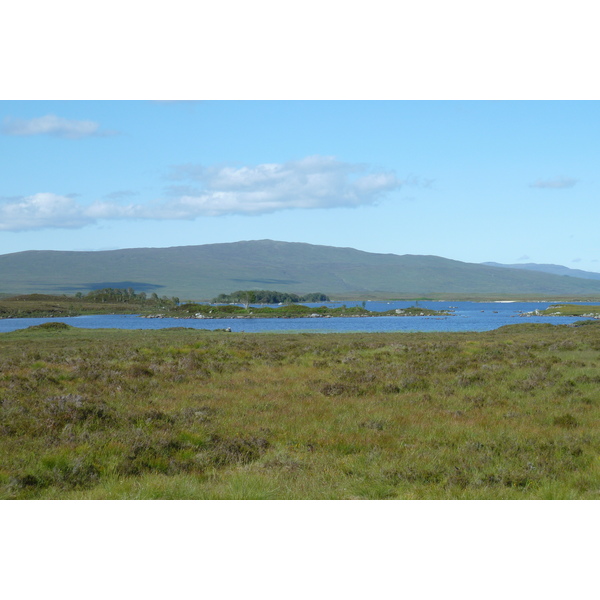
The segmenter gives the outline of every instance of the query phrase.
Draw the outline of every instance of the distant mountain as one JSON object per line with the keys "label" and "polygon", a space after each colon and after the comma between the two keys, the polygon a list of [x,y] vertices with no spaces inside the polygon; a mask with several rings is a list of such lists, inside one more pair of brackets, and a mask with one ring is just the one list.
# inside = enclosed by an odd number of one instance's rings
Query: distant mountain
{"label": "distant mountain", "polygon": [[588,279],[600,280],[600,273],[568,268],[560,265],[548,264],[524,263],[526,264],[504,264],[493,262],[480,263],[489,266],[517,269],[529,270],[573,277]]}
{"label": "distant mountain", "polygon": [[266,240],[166,248],[142,248],[94,252],[30,251],[0,255],[0,293],[34,293],[70,294],[108,287],[118,288],[131,287],[136,291],[196,300],[205,300],[241,289],[264,289],[301,294],[321,292],[338,299],[445,297],[460,298],[490,298],[541,297],[568,298],[600,296],[600,282],[527,270],[502,268],[462,262],[434,256],[379,254],[344,248]]}

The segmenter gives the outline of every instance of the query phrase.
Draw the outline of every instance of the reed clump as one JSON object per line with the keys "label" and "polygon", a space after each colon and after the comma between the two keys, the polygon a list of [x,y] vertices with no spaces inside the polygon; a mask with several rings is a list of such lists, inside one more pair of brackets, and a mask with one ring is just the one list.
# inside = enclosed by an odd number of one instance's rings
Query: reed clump
{"label": "reed clump", "polygon": [[6,499],[76,498],[319,499],[514,499],[541,498],[597,499],[600,494],[600,322],[576,326],[516,325],[485,333],[259,334],[209,332],[192,329],[122,331],[77,329],[56,325],[0,334],[0,497]]}

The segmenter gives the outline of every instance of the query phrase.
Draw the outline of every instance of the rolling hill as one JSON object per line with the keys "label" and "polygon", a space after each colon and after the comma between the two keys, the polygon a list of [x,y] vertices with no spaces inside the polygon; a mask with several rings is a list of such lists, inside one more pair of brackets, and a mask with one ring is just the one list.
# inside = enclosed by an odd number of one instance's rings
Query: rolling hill
{"label": "rolling hill", "polygon": [[509,264],[504,264],[492,262],[485,262],[484,265],[505,268],[529,270],[537,271],[559,275],[565,275],[579,278],[600,280],[600,273],[587,271],[578,269],[573,269],[560,265],[531,263]]}
{"label": "rolling hill", "polygon": [[600,297],[600,281],[545,273],[462,262],[434,256],[382,254],[365,252],[354,249],[266,240],[165,248],[143,248],[90,252],[68,251],[29,251],[0,255],[0,293],[16,294],[25,293],[70,294],[108,287],[133,287],[136,291],[196,300],[208,300],[220,294],[242,289],[267,289],[297,293],[323,292],[336,299],[407,298],[511,298],[520,297],[585,298]]}

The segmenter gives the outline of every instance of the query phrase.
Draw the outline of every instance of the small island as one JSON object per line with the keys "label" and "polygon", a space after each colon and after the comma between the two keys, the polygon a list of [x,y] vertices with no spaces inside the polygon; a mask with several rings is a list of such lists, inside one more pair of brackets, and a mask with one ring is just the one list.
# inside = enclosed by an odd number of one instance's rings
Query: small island
{"label": "small island", "polygon": [[[74,296],[35,294],[8,297],[0,300],[0,318],[48,318],[108,314],[136,314],[144,318],[216,319],[229,318],[247,319],[252,318],[311,318],[392,316],[397,317],[424,316],[449,316],[452,312],[427,309],[416,306],[379,312],[366,310],[364,301],[362,306],[318,307],[307,306],[299,302],[326,302],[330,300],[325,294],[315,293],[302,296],[291,294],[267,291],[239,291],[227,296],[223,294],[214,299],[212,303],[180,302],[179,298],[137,293],[131,289],[117,289],[108,288],[90,292],[85,295],[79,293]],[[215,301],[224,298],[233,299],[238,303],[220,303]],[[256,306],[263,302],[270,305]]]}
{"label": "small island", "polygon": [[247,305],[241,306],[236,304],[222,305],[190,303],[178,306],[164,313],[157,314],[141,315],[148,318],[216,319],[231,318],[245,319],[268,318],[321,318],[344,317],[374,317],[447,316],[453,313],[446,311],[441,311],[428,309],[415,306],[403,309],[394,309],[381,312],[371,311],[362,306],[321,307],[312,307],[300,304],[289,304],[275,307],[271,306],[255,306]]}
{"label": "small island", "polygon": [[229,294],[222,293],[212,300],[212,303],[219,304],[244,304],[246,307],[251,304],[287,304],[307,302],[330,302],[329,296],[319,292],[300,295],[292,293],[280,292],[269,290],[239,290]]}

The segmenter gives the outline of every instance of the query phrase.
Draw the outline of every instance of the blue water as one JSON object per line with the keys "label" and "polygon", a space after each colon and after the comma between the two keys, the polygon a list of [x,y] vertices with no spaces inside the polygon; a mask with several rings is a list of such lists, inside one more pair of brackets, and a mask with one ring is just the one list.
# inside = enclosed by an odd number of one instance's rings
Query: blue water
{"label": "blue water", "polygon": [[[8,332],[52,321],[63,322],[75,327],[91,329],[108,328],[131,329],[159,329],[173,327],[183,327],[208,330],[230,328],[234,332],[311,332],[320,333],[343,332],[386,332],[403,331],[408,332],[449,331],[489,331],[508,324],[535,323],[569,324],[583,319],[579,317],[548,317],[522,316],[522,313],[543,310],[553,304],[546,302],[528,302],[500,303],[419,301],[419,307],[437,310],[453,310],[452,315],[441,317],[355,317],[351,318],[337,317],[329,318],[211,319],[149,319],[131,315],[106,315],[52,318],[0,319],[0,332]],[[369,301],[363,304],[369,310],[378,312],[414,306],[415,302],[385,302]],[[330,307],[349,306],[362,306],[363,302],[331,302],[307,304],[316,307],[325,305]],[[577,304],[598,304],[590,302]]]}

